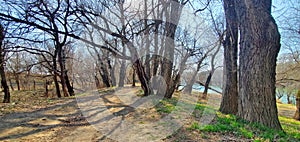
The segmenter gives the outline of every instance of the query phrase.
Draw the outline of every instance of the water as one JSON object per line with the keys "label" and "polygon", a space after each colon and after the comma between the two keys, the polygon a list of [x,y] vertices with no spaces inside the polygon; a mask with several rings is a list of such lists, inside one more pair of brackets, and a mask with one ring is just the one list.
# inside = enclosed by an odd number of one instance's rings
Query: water
{"label": "water", "polygon": [[[204,86],[202,86],[198,84],[194,84],[193,86],[193,90],[196,91],[200,92],[204,92],[204,88],[205,90]],[[280,97],[280,101],[284,104],[288,104],[287,97],[287,95],[284,95],[281,99]],[[295,96],[291,95],[293,96],[290,96],[290,99],[293,105],[296,105],[296,100]],[[220,87],[214,86],[209,86],[212,88],[219,91],[220,92],[222,92],[222,89]],[[214,91],[210,89],[209,88],[208,93],[218,93]],[[179,90],[183,88],[183,86],[181,86],[180,85]]]}
{"label": "water", "polygon": [[[281,99],[280,97],[280,101],[284,104],[288,104],[287,97],[287,95],[284,95]],[[290,99],[293,105],[296,105],[296,97],[294,96],[290,96]],[[276,96],[276,98],[277,98],[277,97]]]}
{"label": "water", "polygon": [[[198,84],[194,84],[193,86],[193,90],[196,91],[203,93],[205,88],[205,87]],[[213,86],[209,86],[212,88],[220,92],[222,92],[222,89],[219,87]],[[210,89],[208,89],[208,93],[219,93],[217,92],[216,92]],[[180,86],[179,89],[180,90],[184,87],[182,86]]]}

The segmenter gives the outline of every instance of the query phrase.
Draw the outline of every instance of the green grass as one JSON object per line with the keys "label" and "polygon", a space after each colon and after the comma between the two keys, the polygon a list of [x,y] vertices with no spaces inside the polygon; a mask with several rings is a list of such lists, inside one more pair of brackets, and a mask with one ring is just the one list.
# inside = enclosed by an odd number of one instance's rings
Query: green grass
{"label": "green grass", "polygon": [[294,120],[293,119],[280,117],[280,120],[283,128],[285,132],[272,129],[269,128],[257,123],[249,123],[243,120],[238,119],[233,115],[225,115],[217,112],[217,116],[214,123],[202,127],[196,122],[192,123],[192,124],[189,129],[195,130],[199,130],[203,132],[216,132],[224,134],[232,134],[236,136],[241,138],[250,139],[256,141],[284,141],[282,142],[289,141],[300,141],[300,136],[299,132],[300,128],[300,122],[298,122]]}
{"label": "green grass", "polygon": [[[217,114],[214,120],[211,124],[203,126],[199,124],[196,120],[189,126],[188,130],[192,131],[197,130],[201,136],[203,134],[212,132],[215,133],[219,133],[223,135],[230,135],[239,138],[243,140],[258,141],[256,142],[265,141],[280,141],[284,142],[289,141],[300,141],[300,121],[297,121],[291,118],[285,117],[280,116],[279,119],[281,123],[282,127],[284,131],[274,130],[276,129],[271,129],[258,123],[250,123],[244,120],[239,119],[232,115],[226,115],[219,112],[215,109],[205,104],[199,102],[194,105],[187,102],[182,102],[188,105],[196,106],[193,114],[194,118],[201,117],[203,112],[208,113],[215,113]],[[157,112],[162,113],[171,113],[171,112],[182,108],[175,107],[178,101],[175,97],[171,99],[165,99],[161,100],[156,106]]]}
{"label": "green grass", "polygon": [[176,103],[179,101],[175,98],[171,98],[173,99],[164,99],[160,100],[158,104],[156,106],[156,111],[160,113],[170,113],[175,110]]}

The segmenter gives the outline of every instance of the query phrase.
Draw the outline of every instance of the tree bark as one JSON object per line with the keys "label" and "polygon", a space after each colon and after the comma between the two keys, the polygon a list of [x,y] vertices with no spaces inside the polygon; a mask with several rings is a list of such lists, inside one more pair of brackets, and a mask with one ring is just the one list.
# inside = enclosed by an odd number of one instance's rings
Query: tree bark
{"label": "tree bark", "polygon": [[126,74],[126,60],[122,59],[121,64],[120,70],[119,79],[118,87],[124,87],[124,85]]}
{"label": "tree bark", "polygon": [[9,88],[7,84],[5,72],[5,67],[4,69],[5,63],[5,58],[4,60],[5,55],[5,51],[3,45],[2,46],[4,39],[5,36],[4,29],[1,24],[0,27],[0,68],[1,84],[3,88],[4,96],[3,104],[4,103],[10,103],[10,93]]}
{"label": "tree bark", "polygon": [[[57,45],[57,48],[56,46],[58,53],[58,60],[60,68],[60,75],[59,75],[62,87],[62,92],[63,90],[64,97],[68,97],[69,95],[67,89],[65,77],[65,67],[63,61],[63,51],[61,45]],[[61,43],[56,43],[59,44]]]}
{"label": "tree bark", "polygon": [[202,95],[202,99],[207,99],[207,95],[209,87],[209,85],[211,81],[214,71],[215,70],[212,70],[210,71],[205,83],[204,87],[204,91]]}
{"label": "tree bark", "polygon": [[280,35],[274,19],[271,15],[271,0],[257,1],[259,0],[236,0],[235,3],[240,26],[240,57],[239,91],[238,111],[237,115],[241,118],[251,122],[258,122],[272,128],[282,130],[282,128],[278,119],[278,113],[276,104],[275,91],[276,60],[280,47]]}
{"label": "tree bark", "polygon": [[162,67],[162,74],[166,82],[167,88],[165,96],[165,98],[172,98],[173,93],[175,89],[174,85],[175,83],[172,76],[174,60],[175,46],[175,35],[182,10],[182,9],[184,5],[181,4],[177,1],[172,1],[170,4],[170,12],[167,11],[165,14],[167,21],[166,20],[165,32],[166,36],[164,46],[165,46],[164,59]]}
{"label": "tree bark", "polygon": [[57,76],[57,61],[56,60],[57,54],[56,50],[54,54],[52,61],[53,59],[53,80],[55,85],[56,93],[58,98],[61,98],[61,96],[59,84],[57,78],[58,74]]}
{"label": "tree bark", "polygon": [[296,111],[294,116],[294,120],[295,119],[300,121],[300,89],[299,89],[296,95]]}
{"label": "tree bark", "polygon": [[226,35],[225,39],[223,43],[224,51],[224,65],[223,70],[224,68],[223,82],[222,101],[220,107],[220,112],[227,114],[236,114],[238,110],[238,96],[237,75],[237,54],[238,50],[237,46],[238,38],[238,26],[237,17],[235,9],[235,5],[233,0],[224,0],[224,8],[226,19]]}
{"label": "tree bark", "polygon": [[116,57],[113,65],[113,66],[110,71],[111,78],[112,84],[112,86],[116,86],[116,82],[115,71],[117,63],[117,59]]}
{"label": "tree bark", "polygon": [[66,76],[64,76],[66,83],[66,87],[67,85],[68,92],[70,96],[74,96],[75,95],[73,86],[72,86],[68,76],[68,72],[69,71],[65,70],[65,74],[64,75]]}

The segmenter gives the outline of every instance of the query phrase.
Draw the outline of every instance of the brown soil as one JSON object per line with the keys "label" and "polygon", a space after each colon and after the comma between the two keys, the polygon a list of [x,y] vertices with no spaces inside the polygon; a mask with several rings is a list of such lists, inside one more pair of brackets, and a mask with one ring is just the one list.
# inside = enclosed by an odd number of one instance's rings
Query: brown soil
{"label": "brown soil", "polygon": [[[88,142],[101,141],[106,142],[125,141],[129,142],[136,141],[163,141],[167,142],[180,141],[192,142],[205,141],[243,141],[242,139],[238,139],[233,136],[227,135],[221,135],[217,133],[204,133],[193,130],[189,130],[189,126],[198,118],[184,114],[175,114],[169,118],[167,113],[160,113],[155,110],[151,101],[146,101],[147,103],[137,101],[139,97],[125,97],[133,95],[127,95],[140,91],[136,88],[127,87],[113,92],[109,91],[99,94],[92,91],[76,98],[51,99],[43,97],[42,93],[34,93],[27,91],[13,93],[12,98],[12,103],[8,104],[0,104],[0,141],[56,142],[58,141],[69,142]],[[209,102],[217,107],[220,100],[220,95],[213,95],[214,100]],[[178,123],[174,124],[174,120],[180,120]],[[194,94],[195,100],[198,98]],[[166,121],[159,122],[164,119]]]}

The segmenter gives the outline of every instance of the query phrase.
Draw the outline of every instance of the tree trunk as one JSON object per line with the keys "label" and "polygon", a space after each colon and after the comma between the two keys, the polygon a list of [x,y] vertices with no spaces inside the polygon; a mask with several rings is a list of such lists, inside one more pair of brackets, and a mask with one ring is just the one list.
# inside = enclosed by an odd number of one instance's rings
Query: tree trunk
{"label": "tree trunk", "polygon": [[65,77],[65,68],[63,56],[64,56],[63,53],[64,55],[63,51],[64,52],[62,48],[62,47],[58,41],[56,47],[57,50],[58,60],[60,68],[60,75],[59,75],[62,87],[62,92],[63,90],[64,97],[68,97],[69,95],[67,89],[67,87]]}
{"label": "tree trunk", "polygon": [[97,74],[95,74],[94,78],[95,80],[96,88],[98,89],[102,88],[100,86],[100,82],[97,76]]}
{"label": "tree trunk", "polygon": [[13,92],[14,90],[14,89],[11,79],[9,79],[10,86],[12,90]]}
{"label": "tree trunk", "polygon": [[172,78],[173,67],[175,48],[175,35],[177,28],[178,23],[180,19],[181,12],[184,5],[182,5],[177,1],[172,1],[170,4],[170,13],[166,12],[165,14],[167,20],[166,22],[165,31],[166,37],[164,45],[165,46],[164,59],[162,67],[162,74],[166,82],[167,88],[165,96],[165,98],[172,98],[173,93],[175,88],[174,85],[175,83],[173,79]]}
{"label": "tree trunk", "polygon": [[132,86],[135,87],[136,85],[136,78],[135,80],[136,73],[134,68],[133,68],[132,81]]}
{"label": "tree trunk", "polygon": [[256,0],[236,0],[236,9],[240,24],[240,57],[239,91],[238,113],[236,114],[241,118],[253,122],[258,122],[272,128],[282,130],[278,117],[275,94],[276,59],[280,48],[280,35],[274,19],[271,15],[271,0],[258,1]]}
{"label": "tree trunk", "polygon": [[57,64],[56,59],[57,55],[56,51],[55,51],[53,59],[53,80],[55,85],[56,93],[58,98],[61,98],[61,96],[59,84],[57,78],[58,74],[57,76]]}
{"label": "tree trunk", "polygon": [[117,59],[116,57],[113,65],[113,66],[110,71],[111,78],[112,82],[112,86],[116,86],[116,82],[115,71],[117,63]]}
{"label": "tree trunk", "polygon": [[7,84],[5,73],[4,64],[4,55],[2,47],[1,47],[0,51],[1,49],[0,55],[1,53],[0,58],[0,68],[1,82],[2,88],[3,86],[4,98],[3,103],[10,103],[10,95],[9,88]]}
{"label": "tree trunk", "polygon": [[146,56],[144,65],[145,69],[145,72],[148,78],[150,78],[151,74],[150,61],[150,37],[149,39],[150,32],[150,28],[148,26],[148,11],[147,13],[148,9],[149,11],[147,1],[149,0],[144,0],[144,26],[145,30],[144,34],[145,44],[145,51],[146,49],[145,54]]}
{"label": "tree trunk", "polygon": [[68,76],[68,71],[66,70],[64,75],[65,83],[66,81],[66,86],[68,90],[68,92],[70,96],[74,96],[75,95],[73,86],[72,86]]}
{"label": "tree trunk", "polygon": [[193,86],[196,80],[197,75],[200,69],[203,62],[206,58],[208,54],[208,52],[202,57],[201,58],[198,62],[196,71],[192,73],[194,74],[191,76],[191,78],[184,89],[184,92],[190,94],[192,93]]}
{"label": "tree trunk", "polygon": [[207,99],[207,95],[209,87],[209,85],[211,81],[212,76],[214,71],[210,71],[210,72],[206,80],[204,87],[204,91],[202,95],[202,99],[205,99],[203,100]]}
{"label": "tree trunk", "polygon": [[[126,74],[126,60],[122,59],[121,64],[119,77],[119,81],[118,86],[120,87],[124,87],[124,85]],[[123,46],[123,54],[127,53],[126,52],[125,44],[123,43],[122,42]]]}
{"label": "tree trunk", "polygon": [[299,89],[296,95],[296,111],[294,116],[294,120],[295,119],[300,121],[300,91]]}
{"label": "tree trunk", "polygon": [[46,78],[45,85],[45,96],[48,97],[49,97],[49,92],[48,85],[50,84],[48,80]]}
{"label": "tree trunk", "polygon": [[224,43],[223,41],[224,53],[224,65],[223,70],[224,68],[223,82],[222,101],[220,107],[220,112],[227,114],[236,114],[238,110],[238,96],[237,75],[237,56],[238,48],[237,50],[238,32],[238,26],[237,17],[233,0],[224,0],[224,8],[226,19],[226,35]]}
{"label": "tree trunk", "polygon": [[59,84],[57,78],[57,74],[54,74],[53,79],[55,86],[57,97],[59,98],[63,97],[61,95]]}
{"label": "tree trunk", "polygon": [[4,33],[4,29],[0,23],[0,68],[1,84],[3,88],[4,96],[3,104],[4,103],[10,103],[10,95],[9,88],[7,84],[5,72],[5,67],[4,69],[5,63],[5,58],[4,60],[5,54],[4,47],[2,46],[4,39],[5,34]]}
{"label": "tree trunk", "polygon": [[16,83],[18,91],[20,91],[20,83],[19,74],[18,73],[14,73]]}
{"label": "tree trunk", "polygon": [[152,93],[151,88],[149,84],[149,78],[147,78],[147,76],[145,72],[145,70],[140,60],[138,58],[135,63],[134,61],[134,67],[141,84],[141,86],[144,92],[144,96],[147,96],[151,94]]}

